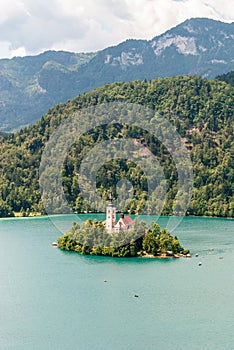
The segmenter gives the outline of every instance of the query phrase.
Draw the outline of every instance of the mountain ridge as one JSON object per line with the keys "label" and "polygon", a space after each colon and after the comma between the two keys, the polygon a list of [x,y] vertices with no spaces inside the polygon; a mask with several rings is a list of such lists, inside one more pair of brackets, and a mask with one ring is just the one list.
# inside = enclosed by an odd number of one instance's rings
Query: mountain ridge
{"label": "mountain ridge", "polygon": [[94,53],[74,53],[63,51],[47,51],[36,56],[16,57],[12,59],[6,59],[0,60],[0,131],[11,131],[32,123],[41,117],[48,109],[54,105],[75,97],[81,93],[87,92],[105,84],[118,81],[149,80],[159,77],[168,77],[180,75],[200,75],[207,78],[211,78],[231,71],[234,67],[234,23],[226,23],[205,18],[191,18],[150,40],[129,39],[116,45]]}

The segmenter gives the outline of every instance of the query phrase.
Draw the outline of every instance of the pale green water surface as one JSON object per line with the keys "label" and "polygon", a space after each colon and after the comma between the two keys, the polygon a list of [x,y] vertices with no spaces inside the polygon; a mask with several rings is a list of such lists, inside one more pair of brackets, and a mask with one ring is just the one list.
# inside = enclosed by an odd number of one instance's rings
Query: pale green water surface
{"label": "pale green water surface", "polygon": [[[49,218],[37,218],[33,219],[0,219],[0,350],[52,350],[56,349],[67,350],[73,349],[84,350],[157,350],[227,350],[234,349],[234,220],[199,218],[185,218],[173,234],[177,234],[184,247],[190,248],[193,254],[198,253],[200,257],[161,260],[157,259],[120,259],[80,256],[74,253],[66,253],[50,245],[61,234],[52,224]],[[68,216],[59,216],[55,219],[64,230],[69,229],[70,223]],[[158,221],[163,226],[166,221],[164,217]],[[202,261],[202,267],[198,266],[198,261]],[[139,294],[139,298],[134,298],[135,293]]]}

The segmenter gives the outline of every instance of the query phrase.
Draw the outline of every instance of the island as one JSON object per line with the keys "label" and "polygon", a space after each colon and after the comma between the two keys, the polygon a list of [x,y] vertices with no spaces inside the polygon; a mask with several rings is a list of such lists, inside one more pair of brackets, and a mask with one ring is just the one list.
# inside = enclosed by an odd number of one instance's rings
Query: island
{"label": "island", "polygon": [[114,257],[133,257],[164,258],[186,256],[189,254],[189,250],[182,247],[177,237],[173,237],[165,228],[161,229],[157,223],[151,224],[151,227],[147,228],[146,223],[142,221],[140,223],[136,220],[134,220],[134,226],[129,230],[120,229],[119,232],[108,233],[103,222],[87,219],[80,227],[77,223],[73,223],[72,228],[58,239],[58,247],[63,250],[72,251],[82,254],[89,255],[107,256]]}
{"label": "island", "polygon": [[113,202],[112,196],[110,194],[109,202],[106,208],[106,219],[102,221],[87,219],[81,226],[77,223],[73,223],[72,228],[58,239],[58,247],[64,250],[77,252],[81,254],[117,257],[159,257],[161,258],[187,256],[189,255],[189,250],[182,247],[177,237],[173,237],[167,229],[163,228],[161,229],[157,223],[152,223],[149,228],[144,221],[138,222],[137,218],[134,220],[129,216],[125,216],[123,212],[117,221],[116,207]]}

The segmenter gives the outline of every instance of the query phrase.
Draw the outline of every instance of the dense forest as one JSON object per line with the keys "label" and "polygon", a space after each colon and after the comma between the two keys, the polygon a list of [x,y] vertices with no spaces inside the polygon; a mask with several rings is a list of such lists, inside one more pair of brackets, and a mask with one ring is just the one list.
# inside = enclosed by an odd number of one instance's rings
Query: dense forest
{"label": "dense forest", "polygon": [[117,257],[132,257],[152,255],[153,256],[179,256],[178,254],[185,256],[189,253],[189,249],[184,249],[179,242],[177,236],[173,237],[167,229],[160,229],[159,225],[155,223],[151,225],[151,228],[147,228],[145,222],[141,222],[139,223],[135,220],[133,229],[128,232],[121,231],[117,234],[108,234],[102,222],[88,220],[83,223],[81,227],[77,223],[73,223],[72,228],[58,239],[58,245],[62,250],[73,251],[77,252],[81,254]]}
{"label": "dense forest", "polygon": [[[36,124],[12,134],[0,136],[1,147],[0,168],[0,217],[13,216],[16,212],[26,216],[32,213],[45,213],[39,187],[39,168],[43,151],[52,133],[60,124],[64,120],[75,112],[87,107],[114,101],[123,101],[147,106],[166,118],[176,127],[190,154],[193,166],[194,178],[193,194],[187,214],[227,217],[234,217],[234,209],[233,187],[234,179],[233,106],[234,87],[219,80],[207,80],[197,76],[180,77],[155,79],[150,81],[137,81],[125,83],[113,83],[81,95],[74,99],[51,108]],[[72,210],[79,213],[93,210],[82,196],[79,187],[78,169],[85,155],[103,140],[130,138],[138,140],[156,156],[164,172],[167,183],[167,199],[162,213],[167,216],[174,211],[174,201],[177,190],[178,175],[173,160],[165,146],[151,134],[143,130],[116,123],[92,129],[77,140],[72,146],[66,157],[62,172],[63,188]],[[130,213],[139,213],[147,200],[147,181],[141,168],[129,160],[115,159],[103,165],[97,174],[96,183],[100,195],[106,199],[110,190],[116,195],[115,185],[122,179],[127,178],[132,184],[134,193],[132,199],[124,210]],[[63,213],[61,198],[54,196],[53,205],[58,213]],[[52,167],[50,173],[45,174],[53,186]]]}
{"label": "dense forest", "polygon": [[217,80],[218,79],[222,81],[224,81],[229,84],[234,85],[234,71],[230,71],[232,72],[229,72],[225,74],[217,76]]}

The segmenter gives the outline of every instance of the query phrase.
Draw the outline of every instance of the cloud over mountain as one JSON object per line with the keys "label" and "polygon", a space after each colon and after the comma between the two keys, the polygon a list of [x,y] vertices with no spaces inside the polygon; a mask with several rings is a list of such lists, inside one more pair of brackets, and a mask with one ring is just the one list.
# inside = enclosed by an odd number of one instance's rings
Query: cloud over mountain
{"label": "cloud over mountain", "polygon": [[23,0],[19,1],[15,0],[0,0],[0,57],[10,57],[18,55],[34,54],[49,49],[60,49],[74,51],[95,51],[122,41],[128,38],[140,38],[148,39],[161,33],[188,18],[195,17],[208,17],[225,21],[233,21],[234,17],[230,17],[232,10],[232,2],[225,0],[163,0],[115,0],[88,0],[84,1],[70,0],[63,1],[59,0]]}

